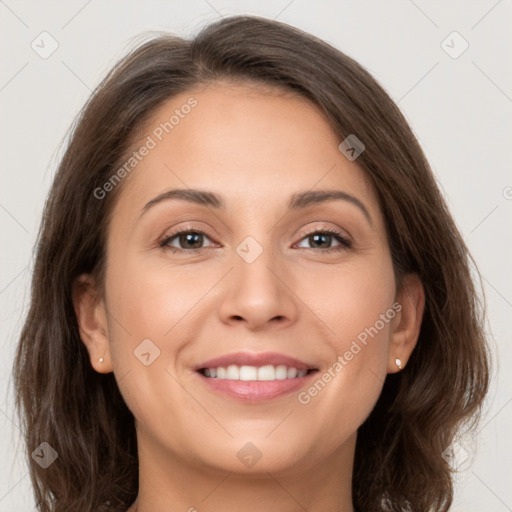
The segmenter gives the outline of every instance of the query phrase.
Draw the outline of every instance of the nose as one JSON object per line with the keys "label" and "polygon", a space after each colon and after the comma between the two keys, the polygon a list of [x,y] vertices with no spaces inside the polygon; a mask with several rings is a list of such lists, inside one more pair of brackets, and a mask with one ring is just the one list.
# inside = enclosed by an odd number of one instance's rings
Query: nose
{"label": "nose", "polygon": [[224,323],[233,325],[242,324],[252,331],[258,331],[273,328],[283,328],[291,325],[297,320],[298,308],[298,298],[293,294],[294,280],[290,272],[285,271],[284,262],[278,262],[271,255],[271,251],[265,251],[254,261],[249,263],[235,253],[233,261],[234,267],[227,277],[227,284],[223,294],[219,310],[220,319]]}

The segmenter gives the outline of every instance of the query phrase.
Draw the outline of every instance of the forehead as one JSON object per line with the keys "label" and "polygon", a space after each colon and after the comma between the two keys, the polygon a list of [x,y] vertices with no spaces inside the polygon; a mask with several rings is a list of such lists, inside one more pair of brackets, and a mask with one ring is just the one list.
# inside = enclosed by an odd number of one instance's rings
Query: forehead
{"label": "forehead", "polygon": [[[123,209],[125,215],[138,213],[148,200],[170,188],[196,188],[207,189],[224,195],[227,204],[237,207],[250,203],[268,207],[271,203],[284,204],[295,191],[334,188],[357,195],[375,209],[376,199],[369,179],[355,161],[350,161],[337,149],[341,141],[318,106],[298,95],[247,84],[220,83],[215,85],[201,86],[175,96],[156,108],[138,131],[132,146],[134,152],[144,153],[126,179],[117,208]],[[149,150],[139,151],[145,145]]]}

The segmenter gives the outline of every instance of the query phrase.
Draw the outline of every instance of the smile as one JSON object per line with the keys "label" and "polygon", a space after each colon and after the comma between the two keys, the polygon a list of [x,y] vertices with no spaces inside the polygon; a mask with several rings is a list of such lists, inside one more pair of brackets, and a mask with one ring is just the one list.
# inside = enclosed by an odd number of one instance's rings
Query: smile
{"label": "smile", "polygon": [[195,367],[195,373],[208,390],[225,398],[233,399],[237,401],[253,403],[267,401],[298,390],[306,385],[310,379],[319,370],[310,362],[306,362],[284,354],[272,353],[236,352],[238,353],[227,354],[204,362]]}

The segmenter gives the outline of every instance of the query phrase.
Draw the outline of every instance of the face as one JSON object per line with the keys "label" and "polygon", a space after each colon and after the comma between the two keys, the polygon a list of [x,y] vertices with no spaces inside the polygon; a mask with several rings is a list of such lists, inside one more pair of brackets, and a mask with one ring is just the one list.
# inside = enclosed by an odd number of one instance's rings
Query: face
{"label": "face", "polygon": [[198,467],[240,472],[291,471],[298,467],[309,467],[354,448],[357,429],[375,406],[391,363],[394,331],[401,315],[384,222],[375,193],[363,171],[337,148],[341,142],[317,107],[302,98],[242,85],[218,84],[176,96],[152,113],[133,148],[138,152],[137,162],[125,180],[109,224],[104,308],[110,313],[105,318],[104,364],[93,363],[99,371],[113,371],[124,399],[135,416],[139,448],[161,461],[178,460]]}

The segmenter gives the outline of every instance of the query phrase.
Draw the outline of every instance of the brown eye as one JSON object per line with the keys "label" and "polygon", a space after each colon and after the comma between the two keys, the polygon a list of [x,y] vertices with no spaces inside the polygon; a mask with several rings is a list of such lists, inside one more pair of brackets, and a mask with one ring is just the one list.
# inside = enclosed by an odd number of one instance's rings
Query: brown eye
{"label": "brown eye", "polygon": [[[199,230],[186,230],[177,232],[165,237],[160,243],[160,247],[168,248],[173,251],[197,251],[203,249],[204,240],[209,238],[205,233]],[[177,242],[178,246],[175,245]]]}
{"label": "brown eye", "polygon": [[[311,247],[300,247],[303,248],[310,248],[314,249],[317,248],[327,250],[343,250],[351,247],[351,243],[338,231],[328,229],[330,230],[318,230],[309,234],[301,240],[307,240]],[[338,242],[338,245],[333,246],[332,242]]]}

